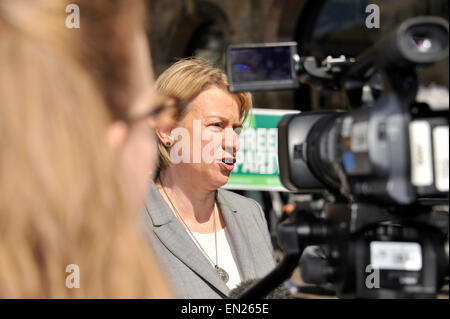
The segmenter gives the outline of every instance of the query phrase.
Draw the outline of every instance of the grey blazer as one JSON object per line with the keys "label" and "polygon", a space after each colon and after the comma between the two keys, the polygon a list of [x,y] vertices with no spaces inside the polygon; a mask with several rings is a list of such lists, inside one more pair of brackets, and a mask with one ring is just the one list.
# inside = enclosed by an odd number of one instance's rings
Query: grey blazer
{"label": "grey blazer", "polygon": [[[177,219],[155,185],[152,182],[151,190],[146,202],[143,217],[144,230],[150,241],[154,251],[167,275],[173,287],[178,298],[198,299],[223,298],[227,296],[230,290],[227,286],[219,277],[211,264],[201,252]],[[242,281],[263,277],[274,268],[275,264],[273,250],[267,225],[263,212],[257,202],[229,191],[219,189],[215,195],[223,216],[228,234],[228,239],[232,253],[236,260]]]}

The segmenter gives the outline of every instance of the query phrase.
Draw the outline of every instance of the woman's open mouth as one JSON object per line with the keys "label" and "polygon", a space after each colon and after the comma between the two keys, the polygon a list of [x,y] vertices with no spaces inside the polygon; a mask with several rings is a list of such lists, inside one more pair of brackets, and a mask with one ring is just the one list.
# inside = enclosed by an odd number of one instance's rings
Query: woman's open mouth
{"label": "woman's open mouth", "polygon": [[222,158],[222,160],[218,160],[219,165],[226,170],[230,172],[234,169],[234,163],[236,162],[236,158]]}

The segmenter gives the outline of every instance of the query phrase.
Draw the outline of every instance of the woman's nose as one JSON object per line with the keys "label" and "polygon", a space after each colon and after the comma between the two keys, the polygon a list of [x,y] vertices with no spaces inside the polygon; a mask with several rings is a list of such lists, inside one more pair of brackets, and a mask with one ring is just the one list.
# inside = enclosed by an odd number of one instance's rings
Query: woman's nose
{"label": "woman's nose", "polygon": [[225,133],[223,140],[223,145],[222,145],[225,151],[234,156],[236,152],[240,149],[239,138],[238,134],[231,128],[226,128]]}

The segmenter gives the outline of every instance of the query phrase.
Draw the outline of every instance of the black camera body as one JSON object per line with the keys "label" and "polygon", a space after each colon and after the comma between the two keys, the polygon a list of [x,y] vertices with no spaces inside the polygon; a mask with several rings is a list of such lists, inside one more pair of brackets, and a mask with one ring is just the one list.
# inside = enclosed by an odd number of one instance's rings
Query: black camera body
{"label": "black camera body", "polygon": [[441,159],[439,152],[448,142],[448,118],[438,116],[414,119],[403,111],[402,99],[393,92],[381,97],[373,106],[349,112],[313,112],[286,116],[279,122],[279,150],[280,174],[284,185],[290,190],[314,192],[331,188],[355,201],[389,205],[409,205],[424,197],[446,198],[448,191],[444,167],[446,158]]}
{"label": "black camera body", "polygon": [[[298,75],[312,83],[320,83],[324,89],[344,89],[347,93],[352,111],[311,112],[285,116],[278,125],[279,168],[281,181],[289,190],[299,192],[330,192],[347,204],[343,210],[342,205],[328,204],[327,218],[316,217],[324,211],[314,213],[312,207],[298,202],[296,216],[279,227],[280,244],[291,259],[298,258],[307,246],[318,245],[323,252],[319,255],[305,253],[300,262],[304,281],[317,284],[332,283],[339,296],[365,298],[422,298],[435,297],[448,273],[448,255],[445,251],[445,242],[448,248],[448,193],[449,189],[448,154],[448,111],[432,112],[426,104],[415,102],[419,84],[416,68],[430,65],[448,56],[448,21],[434,17],[418,17],[407,20],[388,36],[356,59],[329,58],[318,67],[313,57],[300,58],[294,53],[284,63],[277,61],[281,55],[268,54],[266,45],[265,58],[275,60],[258,65],[290,65],[297,75],[285,70],[283,81],[298,81]],[[252,72],[264,75],[257,77],[236,76],[233,72],[247,72],[245,67],[234,68],[233,64],[246,65],[242,59],[236,59],[237,54],[231,55],[235,48],[242,50],[245,46],[229,47],[228,64],[231,91],[235,87],[242,91],[265,87],[259,81],[271,78],[272,71]],[[253,297],[272,281],[284,278],[279,271],[277,277],[270,276],[248,292],[244,297]],[[375,98],[369,102],[363,103],[363,90],[369,90]],[[279,83],[278,88],[293,88],[292,83],[284,87]],[[447,206],[447,211],[440,211],[439,205]],[[238,85],[234,80],[245,79]],[[294,47],[293,43],[281,44]]]}

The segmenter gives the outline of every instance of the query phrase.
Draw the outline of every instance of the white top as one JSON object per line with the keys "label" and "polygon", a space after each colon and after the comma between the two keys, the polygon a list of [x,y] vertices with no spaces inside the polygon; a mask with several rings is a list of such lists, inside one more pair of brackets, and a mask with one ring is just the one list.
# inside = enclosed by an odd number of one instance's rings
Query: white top
{"label": "white top", "polygon": [[[225,228],[217,232],[217,259],[218,266],[225,270],[229,276],[229,280],[227,286],[231,289],[235,288],[241,281],[240,275],[229,245],[225,230]],[[200,233],[192,232],[198,242],[201,246],[200,250],[203,254],[205,251],[210,260],[214,263],[216,262],[215,238],[214,233]],[[198,246],[197,242],[193,242]],[[215,264],[211,265],[215,267]]]}

